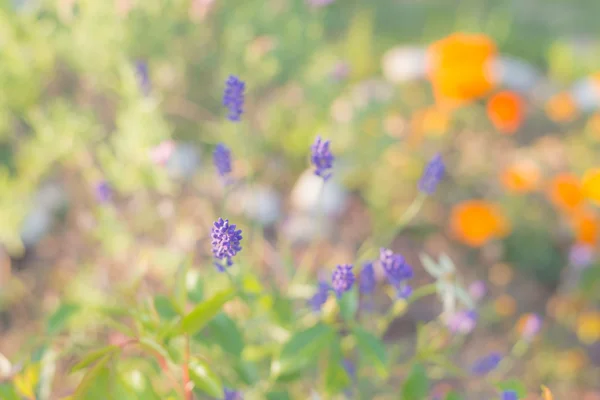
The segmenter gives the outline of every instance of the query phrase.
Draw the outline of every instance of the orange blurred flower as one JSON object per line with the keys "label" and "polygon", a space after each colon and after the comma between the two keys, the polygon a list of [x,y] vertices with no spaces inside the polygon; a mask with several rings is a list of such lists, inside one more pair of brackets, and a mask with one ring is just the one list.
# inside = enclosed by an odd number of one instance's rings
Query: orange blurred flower
{"label": "orange blurred flower", "polygon": [[575,101],[569,93],[564,92],[553,96],[548,101],[545,108],[548,116],[553,122],[567,122],[572,120],[578,115],[578,110]]}
{"label": "orange blurred flower", "polygon": [[450,223],[450,227],[453,234],[457,239],[466,244],[473,247],[478,247],[483,245],[492,239],[505,236],[509,231],[509,227],[507,221],[501,212],[495,205],[483,200],[469,200],[456,205],[451,212]]}
{"label": "orange blurred flower", "polygon": [[509,192],[520,193],[530,192],[536,189],[539,185],[541,174],[537,164],[530,160],[522,160],[509,165],[507,168],[503,170],[500,176],[500,180],[502,184]]}
{"label": "orange blurred flower", "polygon": [[413,116],[411,123],[411,143],[415,144],[420,141],[420,140],[424,134],[436,135],[437,136],[444,134],[448,129],[450,122],[450,111],[444,108],[436,106],[432,106],[422,110],[417,111]]}
{"label": "orange blurred flower", "polygon": [[572,223],[575,234],[577,244],[588,245],[593,246],[597,243],[600,232],[600,220],[597,214],[591,210],[587,209],[585,210],[579,210],[572,215]]}
{"label": "orange blurred flower", "polygon": [[584,196],[596,204],[600,204],[600,168],[595,168],[593,169],[589,169],[584,175],[582,179],[582,184]]}
{"label": "orange blurred flower", "polygon": [[433,87],[434,93],[438,101],[448,101],[460,104],[484,95],[494,87],[495,83],[491,80],[488,70],[491,61],[495,58],[497,51],[495,43],[488,37],[482,34],[455,33],[430,45],[428,49],[429,67],[427,73],[429,79]]}
{"label": "orange blurred flower", "polygon": [[541,388],[542,390],[543,400],[553,400],[553,396],[551,392],[546,386],[542,385]]}
{"label": "orange blurred flower", "polygon": [[573,211],[581,206],[584,201],[584,197],[581,183],[577,177],[568,173],[561,173],[553,178],[550,183],[548,195],[549,195],[550,199],[555,206],[569,212]]}
{"label": "orange blurred flower", "polygon": [[520,96],[513,92],[508,91],[504,91],[498,93],[491,97],[487,104],[487,113],[488,117],[497,130],[506,134],[512,134],[519,128],[522,123],[523,119],[524,102]]}

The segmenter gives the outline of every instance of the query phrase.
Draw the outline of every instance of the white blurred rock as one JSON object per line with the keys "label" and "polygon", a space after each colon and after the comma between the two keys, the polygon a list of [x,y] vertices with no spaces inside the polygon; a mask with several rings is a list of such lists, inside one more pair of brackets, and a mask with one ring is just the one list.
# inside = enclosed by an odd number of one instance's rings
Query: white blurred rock
{"label": "white blurred rock", "polygon": [[588,112],[598,109],[600,105],[600,83],[593,80],[593,78],[587,77],[576,82],[571,88],[570,92],[573,99],[581,111]]}
{"label": "white blurred rock", "polygon": [[270,225],[278,221],[281,217],[281,196],[273,188],[262,185],[256,185],[252,186],[246,186],[241,188],[228,196],[229,207],[242,213],[249,219],[264,225]]}
{"label": "white blurred rock", "polygon": [[315,175],[312,170],[306,170],[300,177],[293,188],[291,194],[291,202],[294,210],[314,216],[333,216],[341,214],[344,210],[347,202],[348,195],[346,190],[335,180],[335,176],[324,183],[323,179]]}
{"label": "white blurred rock", "polygon": [[389,81],[395,83],[400,83],[420,79],[425,77],[427,69],[427,56],[426,49],[422,47],[396,47],[385,53],[382,59],[382,68],[384,77]]}
{"label": "white blurred rock", "polygon": [[515,91],[524,92],[528,92],[541,83],[542,76],[537,69],[525,61],[520,59],[508,56],[501,56],[494,59],[489,66],[492,77],[492,81],[500,83],[499,85]]}
{"label": "white blurred rock", "polygon": [[183,180],[191,180],[199,168],[201,159],[199,152],[194,145],[187,143],[178,143],[166,163],[166,168],[169,175],[172,179]]}
{"label": "white blurred rock", "polygon": [[21,239],[26,248],[34,246],[46,235],[51,231],[57,220],[59,212],[67,206],[68,202],[66,193],[62,187],[56,183],[52,182],[48,182],[41,185],[32,202],[32,208],[22,223],[20,233]]}
{"label": "white blurred rock", "polygon": [[306,214],[298,213],[293,213],[285,222],[282,229],[284,234],[292,243],[303,242],[311,242],[314,238],[319,238],[329,237],[332,233],[333,222],[326,218],[318,218]]}

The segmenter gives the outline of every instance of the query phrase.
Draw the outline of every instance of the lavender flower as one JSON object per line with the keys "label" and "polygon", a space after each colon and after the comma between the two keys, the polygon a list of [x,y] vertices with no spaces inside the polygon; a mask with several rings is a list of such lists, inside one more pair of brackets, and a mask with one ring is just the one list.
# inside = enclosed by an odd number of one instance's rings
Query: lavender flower
{"label": "lavender flower", "polygon": [[145,61],[139,60],[135,64],[136,74],[138,82],[140,89],[145,96],[149,95],[151,88],[148,65]]}
{"label": "lavender flower", "polygon": [[379,260],[390,283],[397,288],[399,288],[402,282],[413,277],[413,270],[406,262],[402,255],[393,253],[390,249],[380,248],[380,258]]}
{"label": "lavender flower", "polygon": [[222,178],[226,178],[232,170],[231,161],[231,153],[230,149],[220,142],[216,147],[213,153],[213,162],[219,174]]}
{"label": "lavender flower", "polygon": [[225,388],[224,391],[224,399],[222,400],[243,400],[243,396],[241,392],[232,390]]}
{"label": "lavender flower", "polygon": [[244,99],[245,83],[237,77],[233,75],[230,75],[226,82],[226,86],[223,97],[223,105],[229,109],[228,119],[233,122],[239,122],[243,113]]}
{"label": "lavender flower", "polygon": [[113,193],[112,189],[109,184],[105,181],[104,180],[97,183],[95,191],[96,193],[96,198],[99,203],[105,203],[109,202],[112,198]]}
{"label": "lavender flower", "polygon": [[502,394],[501,400],[518,400],[518,397],[516,392],[511,390],[505,390],[507,391],[503,391]]}
{"label": "lavender flower", "polygon": [[441,156],[438,152],[428,163],[418,184],[418,189],[425,194],[430,195],[434,193],[437,186],[445,174],[445,166]]}
{"label": "lavender flower", "polygon": [[354,273],[352,271],[353,266],[349,264],[343,265],[338,265],[336,269],[332,275],[332,287],[336,294],[338,298],[345,292],[351,289],[354,283],[355,279]]}
{"label": "lavender flower", "polygon": [[494,370],[499,364],[502,358],[501,354],[494,352],[486,356],[481,358],[475,362],[471,370],[473,374],[478,375],[484,375]]}
{"label": "lavender flower", "polygon": [[469,285],[468,290],[469,295],[474,299],[472,300],[478,301],[482,299],[485,295],[487,290],[484,282],[480,280],[474,282]]}
{"label": "lavender flower", "polygon": [[526,319],[524,321],[521,334],[524,340],[530,340],[534,338],[536,334],[540,331],[542,324],[542,319],[536,314],[531,313],[525,316]]}
{"label": "lavender flower", "polygon": [[477,315],[475,311],[472,310],[468,311],[460,311],[452,314],[446,322],[448,329],[453,333],[467,334],[471,332],[475,327],[477,322]]}
{"label": "lavender flower", "polygon": [[359,289],[361,293],[366,294],[371,294],[374,292],[376,285],[375,274],[374,267],[372,261],[364,264],[363,268],[360,273]]}
{"label": "lavender flower", "polygon": [[215,260],[216,258],[215,265],[219,271],[224,271],[224,267],[222,263],[224,261],[226,266],[232,266],[232,258],[243,248],[239,245],[242,238],[242,230],[236,230],[236,224],[229,224],[229,221],[219,218],[214,224],[211,230],[212,246],[212,250]]}
{"label": "lavender flower", "polygon": [[320,311],[322,307],[326,302],[328,298],[331,288],[328,283],[321,281],[318,286],[317,292],[312,296],[308,303],[312,308],[316,312]]}
{"label": "lavender flower", "polygon": [[316,167],[315,174],[321,177],[325,180],[329,179],[332,175],[331,170],[333,166],[334,157],[330,150],[330,140],[323,141],[319,135],[311,147],[311,163]]}

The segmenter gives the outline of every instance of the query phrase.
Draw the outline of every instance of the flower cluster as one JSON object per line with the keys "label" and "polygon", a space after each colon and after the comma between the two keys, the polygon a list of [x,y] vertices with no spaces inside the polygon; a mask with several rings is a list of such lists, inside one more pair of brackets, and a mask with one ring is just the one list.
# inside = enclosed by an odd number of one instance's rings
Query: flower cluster
{"label": "flower cluster", "polygon": [[223,105],[229,110],[228,119],[233,122],[239,122],[243,113],[244,99],[245,83],[232,74],[226,81],[226,86],[223,97]]}
{"label": "flower cluster", "polygon": [[353,266],[348,264],[343,265],[338,265],[336,269],[332,275],[332,288],[335,292],[338,297],[341,297],[342,294],[347,291],[350,290],[354,283],[355,279],[354,274],[352,270]]}
{"label": "flower cluster", "polygon": [[219,271],[224,271],[224,267],[233,265],[232,258],[242,249],[240,242],[242,239],[242,231],[236,229],[236,224],[230,224],[228,220],[224,220],[220,217],[213,225],[211,232],[211,242],[213,255],[215,259],[215,265]]}
{"label": "flower cluster", "polygon": [[394,253],[390,250],[385,248],[381,248],[379,262],[383,269],[388,280],[396,289],[399,297],[406,298],[410,296],[411,292],[410,286],[405,282],[413,277],[413,271],[411,266],[406,261],[402,255]]}
{"label": "flower cluster", "polygon": [[213,155],[213,162],[216,168],[218,173],[221,177],[221,178],[226,179],[232,170],[231,159],[231,153],[230,149],[220,142],[215,148]]}
{"label": "flower cluster", "polygon": [[333,167],[334,157],[330,150],[330,141],[328,140],[323,141],[319,135],[311,147],[311,162],[315,168],[315,174],[321,177],[325,180],[329,179],[332,175],[331,170]]}
{"label": "flower cluster", "polygon": [[430,195],[434,193],[439,183],[445,175],[445,166],[442,158],[439,153],[433,157],[427,165],[419,182],[418,183],[418,189],[423,193]]}

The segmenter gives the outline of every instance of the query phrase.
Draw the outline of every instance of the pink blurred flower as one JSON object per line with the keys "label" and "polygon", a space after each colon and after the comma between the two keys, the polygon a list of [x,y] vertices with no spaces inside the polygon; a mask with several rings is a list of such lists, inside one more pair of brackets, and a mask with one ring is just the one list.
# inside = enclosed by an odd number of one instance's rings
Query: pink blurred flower
{"label": "pink blurred flower", "polygon": [[174,141],[170,140],[167,140],[162,142],[158,145],[154,147],[150,150],[150,157],[153,163],[160,165],[165,165],[173,153],[175,149],[176,145]]}
{"label": "pink blurred flower", "polygon": [[534,313],[530,313],[523,316],[520,322],[520,331],[522,337],[526,340],[531,340],[540,331],[542,324],[542,320],[540,316]]}
{"label": "pink blurred flower", "polygon": [[309,5],[313,7],[322,7],[330,4],[334,2],[336,0],[306,0]]}
{"label": "pink blurred flower", "polygon": [[477,314],[473,311],[458,311],[449,317],[447,321],[446,320],[446,325],[451,332],[454,333],[467,334],[471,332],[475,327],[477,322]]}
{"label": "pink blurred flower", "polygon": [[485,295],[487,291],[486,286],[484,282],[480,280],[474,282],[469,285],[468,290],[469,293],[473,299],[473,300],[478,301],[482,299]]}
{"label": "pink blurred flower", "polygon": [[572,266],[579,268],[584,268],[589,266],[593,261],[594,253],[592,247],[587,245],[573,245],[569,253],[569,261]]}

